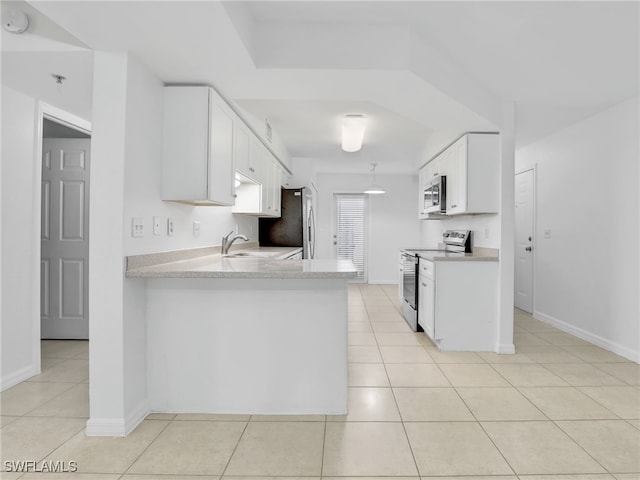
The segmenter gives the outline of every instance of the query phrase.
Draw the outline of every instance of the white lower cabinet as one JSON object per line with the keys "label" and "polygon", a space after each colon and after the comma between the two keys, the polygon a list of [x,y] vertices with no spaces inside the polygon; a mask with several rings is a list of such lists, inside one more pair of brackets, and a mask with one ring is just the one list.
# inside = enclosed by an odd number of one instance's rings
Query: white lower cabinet
{"label": "white lower cabinet", "polygon": [[419,272],[418,322],[425,332],[442,351],[496,351],[498,343],[498,261],[438,261],[432,262],[421,258]]}
{"label": "white lower cabinet", "polygon": [[[432,340],[436,340],[435,323],[435,286],[433,277],[423,273],[423,262],[422,259],[420,263],[419,286],[419,297],[418,322],[425,332]],[[431,268],[433,271],[433,262],[426,262],[431,264]]]}

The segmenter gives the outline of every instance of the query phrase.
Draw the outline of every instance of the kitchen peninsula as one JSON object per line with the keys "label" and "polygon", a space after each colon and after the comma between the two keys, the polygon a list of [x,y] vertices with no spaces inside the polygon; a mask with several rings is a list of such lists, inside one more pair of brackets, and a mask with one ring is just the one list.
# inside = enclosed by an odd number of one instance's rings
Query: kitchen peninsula
{"label": "kitchen peninsula", "polygon": [[126,277],[146,283],[147,391],[150,410],[156,412],[242,414],[345,414],[347,406],[347,282],[357,274],[352,262],[335,260],[285,260],[298,251],[290,248],[261,248],[234,252],[227,256],[207,252],[194,258],[175,261],[152,259],[129,258]]}

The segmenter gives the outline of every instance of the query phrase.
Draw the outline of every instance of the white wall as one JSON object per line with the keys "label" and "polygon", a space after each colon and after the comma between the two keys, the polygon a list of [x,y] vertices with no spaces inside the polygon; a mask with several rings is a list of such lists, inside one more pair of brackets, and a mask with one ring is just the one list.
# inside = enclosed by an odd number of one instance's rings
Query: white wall
{"label": "white wall", "polygon": [[[420,246],[420,227],[417,215],[417,175],[377,175],[376,182],[385,188],[386,195],[369,195],[368,238],[368,282],[393,284],[398,282],[398,251],[403,248]],[[318,194],[317,199],[317,258],[331,258],[333,251],[332,239],[334,224],[333,201],[335,193],[361,193],[371,182],[372,178],[370,174],[341,174],[317,173]]]}
{"label": "white wall", "polygon": [[[124,256],[220,244],[221,237],[237,226],[252,239],[257,239],[257,218],[231,214],[231,207],[197,207],[161,201],[162,115],[163,83],[134,57],[119,53],[95,52],[94,83],[93,160],[92,179],[100,185],[96,189],[92,184],[91,278],[94,283],[91,287],[91,417],[87,426],[88,435],[125,435],[147,414],[146,371],[145,280],[123,278]],[[131,217],[144,217],[146,229],[144,238],[131,238]],[[161,235],[155,236],[152,232],[153,215],[162,218]],[[166,217],[173,217],[175,225],[175,236],[166,236]],[[198,238],[193,237],[192,221],[201,221],[201,232]]]}
{"label": "white wall", "polygon": [[39,183],[34,179],[37,171],[35,153],[36,119],[36,100],[4,86],[2,90],[2,148],[1,221],[2,225],[1,252],[2,259],[1,282],[1,364],[0,389],[5,389],[40,372],[40,343],[34,340],[40,336],[39,288],[39,256],[33,255],[40,248],[39,225],[34,219],[40,215],[39,194]]}
{"label": "white wall", "polygon": [[[638,96],[624,102],[551,135],[517,152],[517,172],[536,166],[536,200],[534,316],[542,319],[636,361],[640,361],[639,254],[639,119]],[[550,230],[550,238],[544,238],[544,230]]]}

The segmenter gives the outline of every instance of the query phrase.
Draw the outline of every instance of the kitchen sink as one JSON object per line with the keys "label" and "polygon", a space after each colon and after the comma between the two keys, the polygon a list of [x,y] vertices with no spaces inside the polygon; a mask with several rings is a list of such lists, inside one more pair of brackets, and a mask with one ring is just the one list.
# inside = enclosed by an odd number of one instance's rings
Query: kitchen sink
{"label": "kitchen sink", "polygon": [[233,253],[224,255],[224,257],[229,258],[255,257],[260,258],[269,257],[274,255],[274,252],[235,252],[237,253]]}

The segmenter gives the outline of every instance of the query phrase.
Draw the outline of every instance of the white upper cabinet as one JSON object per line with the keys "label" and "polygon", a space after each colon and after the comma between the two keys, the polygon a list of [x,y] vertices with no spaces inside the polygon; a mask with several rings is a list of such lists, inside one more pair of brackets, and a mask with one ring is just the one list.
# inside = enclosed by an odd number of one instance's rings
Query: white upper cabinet
{"label": "white upper cabinet", "polygon": [[463,136],[439,154],[423,167],[419,171],[420,218],[428,218],[423,205],[423,193],[425,187],[433,177],[440,175],[446,175],[446,215],[493,213],[499,213],[499,178],[500,142],[498,134],[484,133],[471,133]]}
{"label": "white upper cabinet", "polygon": [[163,185],[162,196],[163,200],[176,201],[195,204],[224,205],[233,205],[235,199],[234,176],[234,132],[237,116],[227,104],[212,88],[204,86],[167,86],[164,90],[163,176]]}
{"label": "white upper cabinet", "polygon": [[264,182],[263,187],[263,213],[269,216],[280,217],[281,191],[281,176],[279,163],[273,155],[265,149],[264,163],[263,164],[267,173],[263,177]]}
{"label": "white upper cabinet", "polygon": [[425,207],[424,200],[424,191],[427,185],[428,171],[428,164],[419,170],[418,179],[418,206],[419,218],[423,219],[428,217]]}
{"label": "white upper cabinet", "polygon": [[500,139],[498,134],[490,134],[472,133],[464,136],[447,149],[451,153],[447,160],[447,187],[446,210],[448,215],[464,214],[499,213],[499,183]]}
{"label": "white upper cabinet", "polygon": [[249,137],[249,156],[254,164],[253,171],[249,170],[250,176],[238,170],[251,181],[242,184],[237,188],[237,199],[232,213],[240,213],[266,217],[281,217],[281,182],[282,176],[280,164],[276,158],[252,133]]}
{"label": "white upper cabinet", "polygon": [[256,137],[242,121],[238,120],[236,123],[235,140],[235,170],[250,179],[259,182],[260,178],[259,166],[262,160],[262,153],[260,150],[261,143]]}

